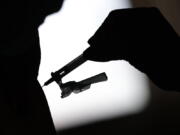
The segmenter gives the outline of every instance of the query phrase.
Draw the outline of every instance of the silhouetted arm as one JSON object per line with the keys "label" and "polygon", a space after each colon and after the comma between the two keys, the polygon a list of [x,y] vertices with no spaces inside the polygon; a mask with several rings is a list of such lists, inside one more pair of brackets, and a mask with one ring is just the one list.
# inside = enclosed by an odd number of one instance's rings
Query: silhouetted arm
{"label": "silhouetted arm", "polygon": [[103,23],[95,33],[89,40],[90,47],[84,51],[84,57],[89,60],[104,62],[114,60],[124,60],[128,61],[136,68],[144,73],[146,73],[153,82],[160,87],[164,89],[171,90],[179,90],[178,78],[179,72],[178,60],[179,58],[178,47],[180,44],[179,38],[177,34],[172,27],[168,22],[163,16],[157,8],[137,8],[117,10],[112,11],[108,16]]}

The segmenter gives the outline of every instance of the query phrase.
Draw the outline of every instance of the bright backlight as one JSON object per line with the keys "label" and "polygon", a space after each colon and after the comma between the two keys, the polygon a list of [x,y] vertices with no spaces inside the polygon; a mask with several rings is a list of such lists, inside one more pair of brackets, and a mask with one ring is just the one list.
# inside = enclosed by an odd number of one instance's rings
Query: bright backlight
{"label": "bright backlight", "polygon": [[[146,77],[141,73],[136,70],[127,62],[118,60],[113,62],[103,63],[92,62],[88,61],[63,79],[64,82],[73,80],[78,81],[102,72],[106,72],[108,77],[108,81],[93,85],[92,85],[90,89],[79,94],[73,94],[64,99],[60,99],[61,93],[59,87],[54,83],[44,88],[44,91],[47,97],[55,125],[57,129],[63,129],[81,125],[96,121],[117,117],[126,115],[136,113],[142,110],[148,102],[149,95],[147,86],[146,85]],[[88,47],[87,40],[92,36],[107,16],[110,11],[114,9],[126,8],[131,6],[127,0],[66,0],[61,11],[48,17],[43,25],[39,28],[40,34],[42,57],[39,78],[40,83],[43,84],[50,77],[50,73],[57,70],[79,55]]]}

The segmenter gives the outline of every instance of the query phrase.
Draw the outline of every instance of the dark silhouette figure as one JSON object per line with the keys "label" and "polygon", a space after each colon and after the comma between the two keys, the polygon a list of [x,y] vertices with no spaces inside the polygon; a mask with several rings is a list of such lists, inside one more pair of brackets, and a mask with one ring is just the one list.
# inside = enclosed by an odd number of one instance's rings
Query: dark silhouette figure
{"label": "dark silhouette figure", "polygon": [[62,6],[63,0],[5,0],[1,2],[0,9],[1,13],[0,26],[0,79],[0,132],[1,135],[55,135],[56,133],[55,129],[50,112],[46,99],[42,89],[37,80],[38,73],[40,61],[40,50],[38,30],[39,25],[42,24],[46,16],[55,12],[59,10]]}
{"label": "dark silhouette figure", "polygon": [[104,62],[112,60],[121,60],[121,59],[129,61],[134,67],[143,72],[146,73],[153,82],[162,89],[176,91],[180,90],[179,83],[179,51],[178,47],[180,44],[180,39],[179,37],[172,27],[157,8],[151,7],[146,8],[142,7],[143,8],[135,8],[115,10],[111,12],[100,27],[96,32],[89,40],[90,47],[84,51],[84,57],[90,60]]}

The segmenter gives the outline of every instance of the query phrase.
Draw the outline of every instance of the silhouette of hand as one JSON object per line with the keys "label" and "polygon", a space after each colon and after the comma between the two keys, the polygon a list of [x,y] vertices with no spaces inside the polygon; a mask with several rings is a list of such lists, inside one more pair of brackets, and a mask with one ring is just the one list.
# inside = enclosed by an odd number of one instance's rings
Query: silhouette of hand
{"label": "silhouette of hand", "polygon": [[169,47],[165,47],[164,43],[165,44],[169,43],[170,45],[177,38],[177,34],[161,13],[157,8],[152,7],[150,8],[135,8],[115,10],[110,13],[95,33],[88,41],[90,47],[84,51],[84,57],[89,60],[103,62],[113,60],[119,60],[123,59],[128,61],[132,61],[134,64],[134,59],[138,59],[143,57],[144,59],[151,58],[150,60],[155,60],[158,56],[160,52],[162,56],[162,49],[166,56],[165,51],[169,52]]}
{"label": "silhouette of hand", "polygon": [[151,80],[157,85],[164,89],[175,89],[179,87],[175,75],[179,72],[179,68],[178,64],[179,58],[178,47],[180,43],[179,37],[172,27],[157,8],[151,7],[149,8],[136,8],[115,10],[110,13],[102,24],[95,33],[88,41],[90,47],[85,50],[83,54],[85,59],[100,62],[105,62],[113,60],[126,60],[137,69],[144,73],[148,75]]}

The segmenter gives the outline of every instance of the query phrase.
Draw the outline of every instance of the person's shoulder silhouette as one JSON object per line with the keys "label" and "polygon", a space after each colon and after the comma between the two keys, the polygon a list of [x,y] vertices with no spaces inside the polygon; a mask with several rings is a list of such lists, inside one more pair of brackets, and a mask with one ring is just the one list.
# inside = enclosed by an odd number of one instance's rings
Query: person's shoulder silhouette
{"label": "person's shoulder silhouette", "polygon": [[[63,3],[63,0],[14,0],[16,1],[9,0],[5,0],[1,3],[0,7],[1,15],[0,30],[1,28],[0,36],[1,34],[0,40],[1,42],[0,51],[3,55],[3,53],[7,54],[9,50],[9,54],[13,54],[13,51],[16,55],[16,50],[18,54],[20,50],[24,50],[28,45],[29,44],[20,47],[15,43],[19,42],[21,36],[26,36],[30,37],[30,35],[26,35],[32,33],[38,29],[39,25],[41,25],[44,21],[47,16],[51,14],[60,10]],[[19,46],[21,45],[20,43]]]}
{"label": "person's shoulder silhouette", "polygon": [[39,134],[48,135],[55,135],[56,133],[47,101],[42,89],[37,79],[38,75],[39,68],[40,62],[40,44],[39,39],[38,28],[44,21],[47,16],[57,11],[61,8],[63,0],[3,0],[0,5],[1,18],[0,21],[0,59],[1,63],[0,68],[0,79],[1,83],[0,88],[0,104],[1,108],[0,115],[0,119],[1,129],[0,134],[5,135],[15,134],[16,135],[30,135],[34,134],[35,135]]}

